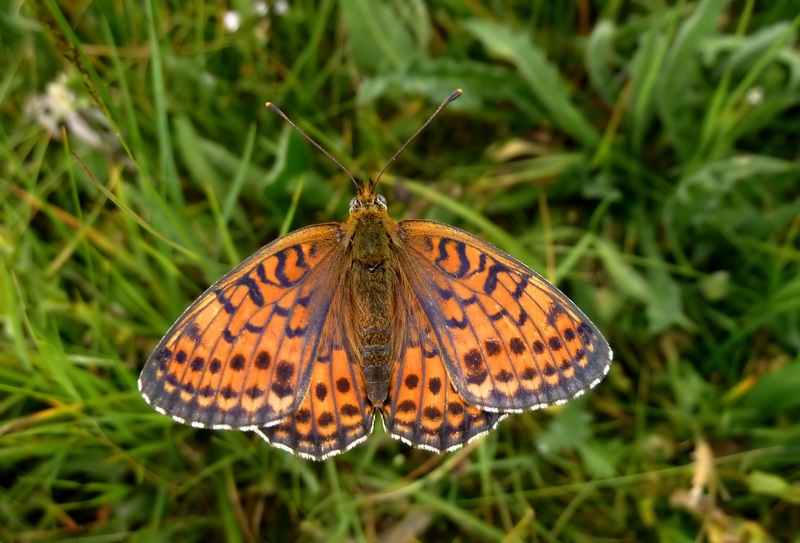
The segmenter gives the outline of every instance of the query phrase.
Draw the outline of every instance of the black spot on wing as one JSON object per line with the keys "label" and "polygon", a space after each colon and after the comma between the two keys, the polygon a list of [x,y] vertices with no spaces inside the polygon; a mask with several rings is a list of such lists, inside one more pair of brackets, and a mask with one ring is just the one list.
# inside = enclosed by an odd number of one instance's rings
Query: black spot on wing
{"label": "black spot on wing", "polygon": [[327,386],[323,383],[317,383],[315,390],[315,394],[317,398],[320,402],[324,402],[327,397],[328,391]]}
{"label": "black spot on wing", "polygon": [[397,411],[401,413],[407,413],[415,411],[417,408],[417,404],[412,400],[407,399],[400,403],[397,407]]}
{"label": "black spot on wing", "polygon": [[197,341],[200,339],[199,326],[194,322],[189,322],[186,326],[184,331],[185,335],[192,339],[192,340]]}
{"label": "black spot on wing", "polygon": [[234,355],[230,361],[229,366],[233,371],[238,372],[242,371],[245,368],[246,362],[245,358],[241,353]]}
{"label": "black spot on wing", "polygon": [[269,368],[271,363],[271,358],[268,352],[264,351],[260,351],[256,357],[255,363],[255,367],[260,370],[265,370]]}
{"label": "black spot on wing", "polygon": [[351,387],[350,383],[348,379],[343,377],[344,378],[339,378],[336,382],[337,389],[340,393],[345,394],[349,392]]}
{"label": "black spot on wing", "polygon": [[526,349],[524,341],[518,337],[514,337],[509,342],[509,347],[512,353],[518,356],[525,352]]}

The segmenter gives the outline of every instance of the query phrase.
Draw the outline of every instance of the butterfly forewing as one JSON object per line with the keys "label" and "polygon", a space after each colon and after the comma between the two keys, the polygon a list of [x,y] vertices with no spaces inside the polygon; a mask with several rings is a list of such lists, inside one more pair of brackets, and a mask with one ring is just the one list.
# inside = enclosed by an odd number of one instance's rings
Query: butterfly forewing
{"label": "butterfly forewing", "polygon": [[599,331],[570,300],[533,270],[494,247],[467,232],[440,223],[408,219],[397,224],[399,235],[404,245],[400,253],[411,290],[422,308],[437,340],[437,344],[450,377],[467,403],[488,410],[504,412],[539,408],[569,400],[599,382],[608,370],[611,358],[611,351]]}
{"label": "butterfly forewing", "polygon": [[252,429],[257,426],[268,426],[295,412],[308,387],[318,346],[338,282],[329,269],[342,264],[337,262],[341,225],[331,223],[304,228],[277,240],[261,249],[207,290],[180,318],[162,340],[146,363],[139,381],[139,388],[146,400],[155,408],[181,422],[201,427]]}
{"label": "butterfly forewing", "polygon": [[344,451],[366,439],[371,431],[375,416],[373,407],[368,404],[362,374],[346,338],[344,322],[339,316],[348,312],[341,307],[347,301],[339,292],[334,301],[323,331],[321,340],[314,363],[309,386],[302,402],[294,414],[275,425],[257,430],[258,434],[271,444],[296,453],[304,457],[319,460]]}

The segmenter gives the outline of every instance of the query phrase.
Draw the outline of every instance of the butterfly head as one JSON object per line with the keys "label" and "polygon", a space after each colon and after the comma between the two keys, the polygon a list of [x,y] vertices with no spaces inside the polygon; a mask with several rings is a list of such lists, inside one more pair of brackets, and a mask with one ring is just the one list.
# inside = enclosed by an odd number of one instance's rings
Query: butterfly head
{"label": "butterfly head", "polygon": [[376,193],[375,188],[376,183],[369,178],[367,181],[361,181],[357,182],[357,195],[351,200],[349,210],[351,214],[374,210],[380,212],[386,212],[387,208],[387,204],[386,200],[383,196]]}

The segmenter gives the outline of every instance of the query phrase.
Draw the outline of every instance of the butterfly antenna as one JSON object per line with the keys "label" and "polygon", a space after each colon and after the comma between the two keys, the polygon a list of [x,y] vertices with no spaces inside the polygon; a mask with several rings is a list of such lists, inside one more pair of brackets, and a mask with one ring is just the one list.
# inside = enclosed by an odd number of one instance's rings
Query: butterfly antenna
{"label": "butterfly antenna", "polygon": [[326,156],[343,170],[351,179],[358,188],[359,184],[347,168],[346,168],[335,158],[319,144],[309,136],[292,121],[288,117],[287,115],[271,102],[267,102],[265,106],[278,115],[308,141],[318,149]]}
{"label": "butterfly antenna", "polygon": [[382,175],[386,170],[406,148],[449,103],[457,99],[464,92],[460,89],[456,89],[453,93],[449,95],[425,122],[400,148],[390,159],[376,177],[375,184],[377,184]]}

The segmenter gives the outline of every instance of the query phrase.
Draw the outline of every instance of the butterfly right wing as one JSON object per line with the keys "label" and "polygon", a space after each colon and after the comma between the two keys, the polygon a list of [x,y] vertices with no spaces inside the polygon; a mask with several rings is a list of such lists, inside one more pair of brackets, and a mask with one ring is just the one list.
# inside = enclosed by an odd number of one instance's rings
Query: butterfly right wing
{"label": "butterfly right wing", "polygon": [[352,345],[348,344],[345,323],[348,315],[342,290],[339,290],[322,333],[322,337],[314,363],[309,387],[303,400],[295,413],[273,426],[256,429],[257,433],[270,444],[310,459],[321,460],[346,451],[366,439],[372,431],[375,417],[375,409],[368,401],[363,376]]}
{"label": "butterfly right wing", "polygon": [[456,388],[469,403],[488,411],[510,412],[541,408],[566,402],[599,383],[609,370],[613,353],[601,333],[572,301],[532,269],[472,234],[445,224],[420,220],[406,220],[398,223],[401,269],[405,270],[409,286],[430,324],[448,373]]}
{"label": "butterfly right wing", "polygon": [[170,416],[177,421],[197,427],[249,430],[273,424],[295,412],[308,387],[318,346],[338,283],[335,270],[341,263],[340,244],[343,227],[335,222],[303,228],[287,235],[262,248],[212,286],[188,308],[160,342],[146,363],[139,380],[139,389],[146,401],[159,412]]}

